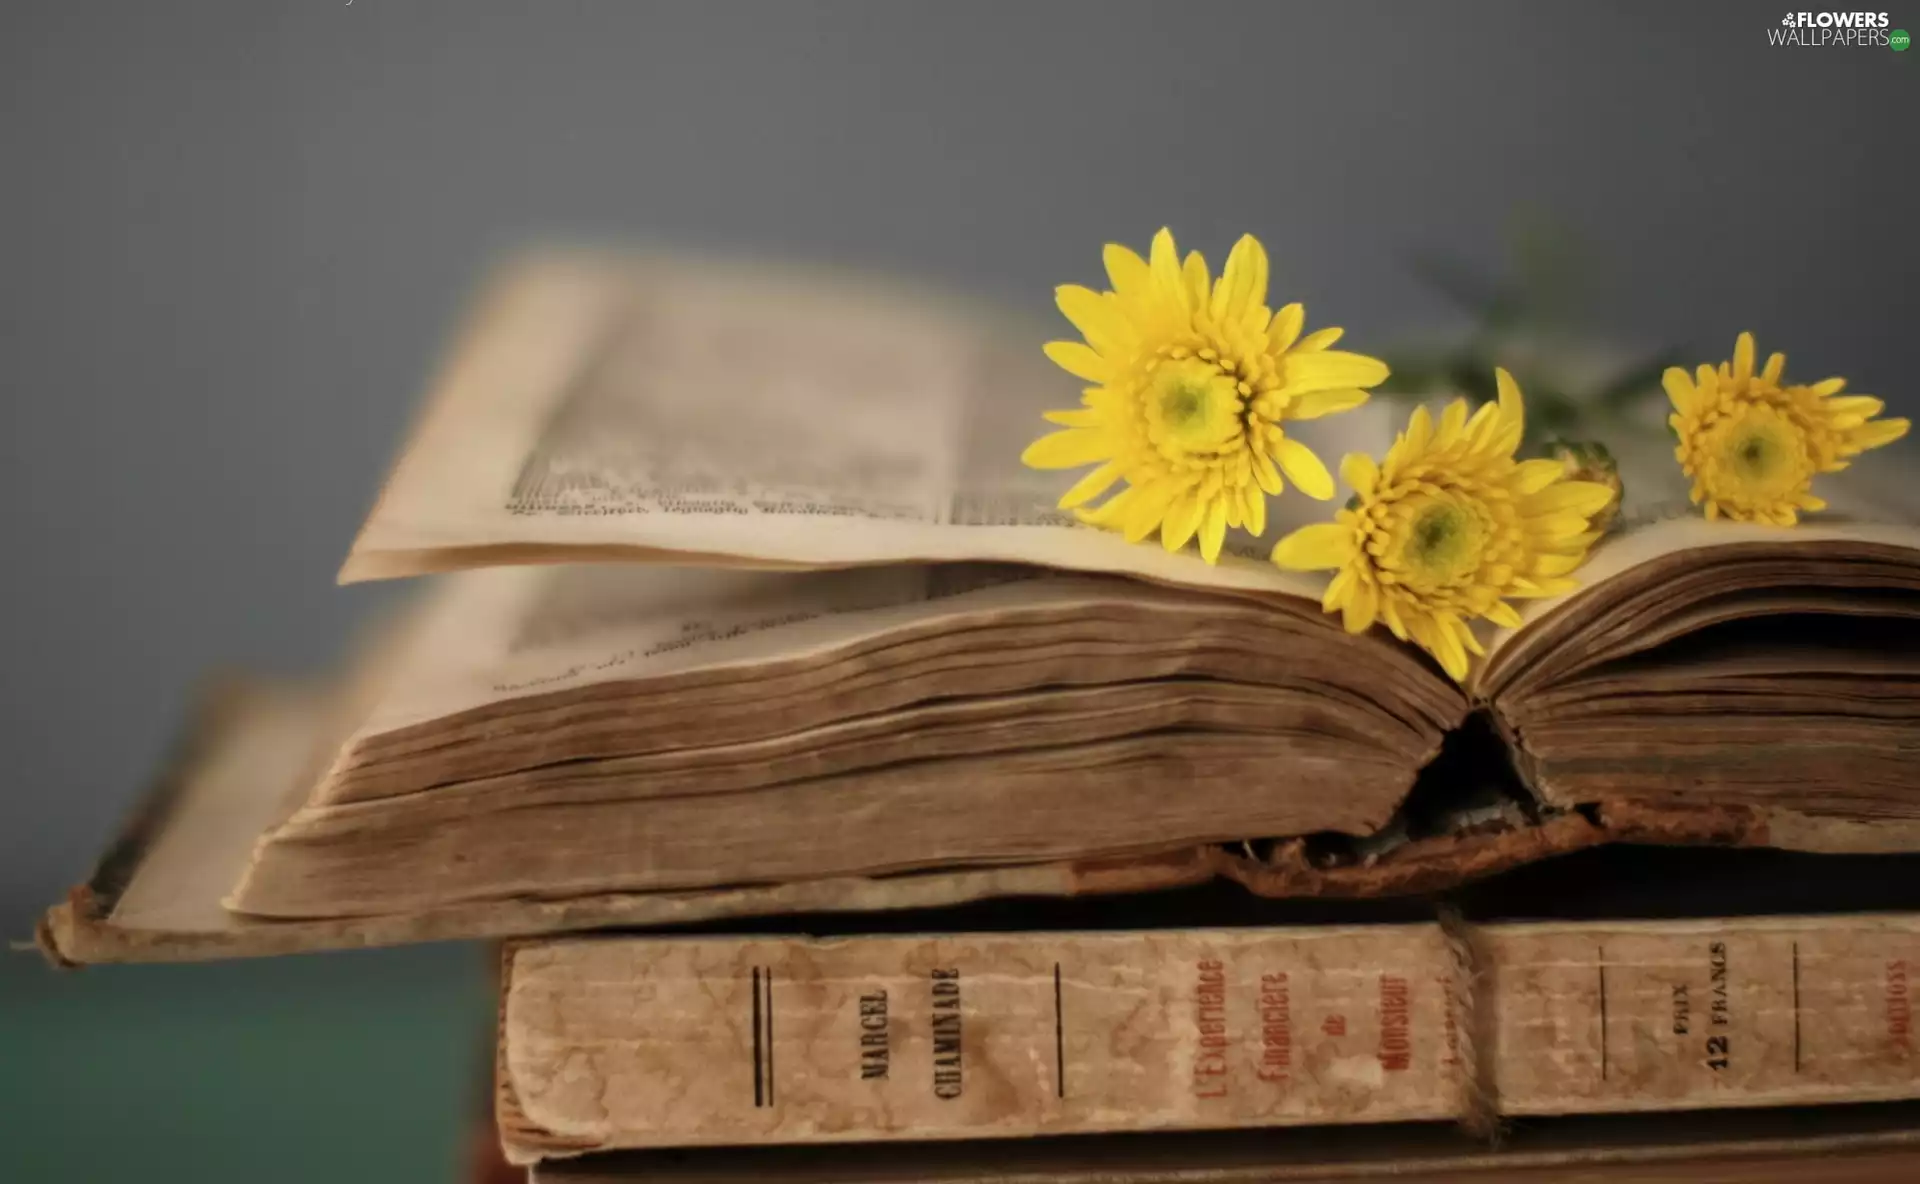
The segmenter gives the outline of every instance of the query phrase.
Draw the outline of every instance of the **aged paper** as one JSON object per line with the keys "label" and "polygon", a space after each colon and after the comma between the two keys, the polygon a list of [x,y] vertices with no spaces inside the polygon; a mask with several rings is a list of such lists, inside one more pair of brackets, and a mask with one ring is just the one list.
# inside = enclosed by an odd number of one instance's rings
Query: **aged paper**
{"label": "aged paper", "polygon": [[1195,883],[1217,874],[1219,864],[1202,851],[1100,864],[1062,862],[944,870],[880,878],[843,877],[689,892],[614,892],[556,899],[514,898],[365,917],[265,921],[234,913],[221,903],[244,873],[260,833],[281,822],[307,798],[313,753],[331,731],[334,689],[248,682],[217,697],[184,747],[181,761],[140,812],[147,825],[134,825],[94,879],[47,912],[37,935],[47,955],[61,964],[196,961],[450,940],[486,940],[589,929],[677,925],[739,916],[840,911],[863,913],[944,906],[997,897],[1043,897],[1133,891]]}
{"label": "aged paper", "polygon": [[1521,606],[1521,626],[1489,631],[1488,658],[1478,662],[1471,685],[1489,690],[1502,678],[1501,669],[1513,655],[1501,656],[1523,638],[1534,644],[1544,637],[1544,622],[1580,613],[1582,604],[1609,583],[1647,565],[1684,553],[1706,553],[1733,546],[1764,546],[1780,556],[1797,555],[1815,562],[1822,546],[1857,544],[1915,552],[1915,562],[1920,565],[1920,528],[1911,521],[1815,518],[1789,528],[1717,520],[1711,521],[1681,506],[1661,515],[1650,510],[1643,519],[1597,545],[1588,561],[1577,573],[1582,586],[1561,596],[1530,601]]}
{"label": "aged paper", "polygon": [[987,564],[911,565],[798,572],[664,567],[632,564],[559,564],[478,569],[448,574],[406,650],[394,661],[389,683],[355,735],[381,733],[521,696],[617,680],[642,680],[723,667],[753,668],[833,650],[874,636],[938,620],[957,628],[997,613],[1051,608],[1092,612],[1100,605],[1144,606],[1183,616],[1205,616],[1216,602],[1179,591],[1094,575],[1046,573],[1035,568]]}
{"label": "aged paper", "polygon": [[[1326,518],[1333,507],[1292,490],[1272,502],[1265,538],[1237,535],[1219,566],[1081,526],[1054,505],[1077,474],[1032,472],[1018,462],[1023,445],[1049,430],[1041,411],[1078,405],[1077,384],[1041,356],[1045,339],[1072,334],[1065,322],[1011,329],[979,309],[858,279],[707,263],[549,255],[513,267],[489,290],[341,573],[349,582],[491,563],[610,557],[722,564],[829,566],[935,560],[1013,561],[1134,575],[1159,581],[1317,596],[1323,580],[1275,570],[1265,554],[1289,528]],[[1333,468],[1346,450],[1379,451],[1390,438],[1390,411],[1368,408],[1298,427]]]}

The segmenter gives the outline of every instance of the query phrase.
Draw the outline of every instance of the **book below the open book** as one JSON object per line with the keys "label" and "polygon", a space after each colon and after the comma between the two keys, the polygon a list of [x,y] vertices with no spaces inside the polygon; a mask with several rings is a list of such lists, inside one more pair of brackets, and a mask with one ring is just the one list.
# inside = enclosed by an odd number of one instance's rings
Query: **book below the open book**
{"label": "book below the open book", "polygon": [[1352,1184],[1364,1180],[1410,1184],[1712,1184],[1904,1184],[1920,1176],[1920,1112],[1912,1107],[1870,1107],[1866,1112],[1813,1108],[1753,1113],[1621,1115],[1545,1120],[1511,1133],[1498,1149],[1432,1126],[1070,1137],[1002,1142],[727,1148],[607,1153],[541,1163],[526,1172],[530,1184],[715,1184],[719,1181],[754,1181],[763,1184],[1154,1184]]}
{"label": "book below the open book", "polygon": [[1891,914],[1509,924],[970,933],[835,937],[578,937],[530,942],[508,952],[501,996],[496,1109],[508,1156],[520,1163],[620,1148],[1017,1137],[1098,1132],[1462,1120],[1488,1134],[1502,1117],[1920,1099],[1909,968],[1920,965],[1920,916]]}
{"label": "book below the open book", "polygon": [[[1832,519],[1786,531],[1646,513],[1598,547],[1575,594],[1535,603],[1461,686],[1383,632],[1351,637],[1317,605],[1322,584],[1259,562],[1257,542],[1240,538],[1217,566],[1077,525],[1050,507],[1057,488],[1017,464],[1019,445],[1061,391],[1030,342],[967,311],[813,278],[592,256],[536,258],[492,286],[348,559],[347,578],[443,574],[326,704],[253,704],[201,743],[94,882],[47,918],[46,940],[66,958],[156,957],[674,921],[776,911],[877,908],[1132,889],[1229,876],[1270,895],[1363,895],[1427,889],[1560,851],[1620,838],[1844,851],[1920,850],[1920,536],[1867,471],[1830,493]],[[1478,715],[1489,744],[1450,762]],[[1274,524],[1325,507],[1288,497]]]}

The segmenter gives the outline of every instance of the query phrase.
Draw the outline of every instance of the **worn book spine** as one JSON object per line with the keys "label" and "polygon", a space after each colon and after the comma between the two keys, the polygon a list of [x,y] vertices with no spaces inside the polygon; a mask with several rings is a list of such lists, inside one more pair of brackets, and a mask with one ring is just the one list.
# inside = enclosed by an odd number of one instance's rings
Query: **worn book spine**
{"label": "worn book spine", "polygon": [[1881,1100],[1920,1097],[1920,1053],[1914,1048],[1912,975],[1920,964],[1920,914],[1703,921],[1503,925],[1443,931],[1438,925],[836,938],[621,938],[550,941],[510,949],[502,1000],[498,1095],[503,1137],[518,1162],[605,1148],[900,1138],[977,1138],[1077,1132],[1345,1123]]}

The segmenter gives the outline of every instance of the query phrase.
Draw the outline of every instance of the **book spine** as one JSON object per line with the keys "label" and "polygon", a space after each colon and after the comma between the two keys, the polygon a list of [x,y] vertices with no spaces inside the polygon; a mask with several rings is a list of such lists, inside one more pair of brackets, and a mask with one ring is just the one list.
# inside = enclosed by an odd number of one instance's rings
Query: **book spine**
{"label": "book spine", "polygon": [[1909,977],[1920,964],[1920,916],[1891,915],[1660,923],[1491,926],[1476,932],[1470,976],[1437,926],[784,939],[630,938],[555,941],[516,949],[502,1003],[501,1096],[504,1130],[518,1157],[597,1148],[889,1138],[969,1138],[1081,1132],[1458,1118],[1477,1084],[1506,1116],[1890,1099],[1920,1096]]}

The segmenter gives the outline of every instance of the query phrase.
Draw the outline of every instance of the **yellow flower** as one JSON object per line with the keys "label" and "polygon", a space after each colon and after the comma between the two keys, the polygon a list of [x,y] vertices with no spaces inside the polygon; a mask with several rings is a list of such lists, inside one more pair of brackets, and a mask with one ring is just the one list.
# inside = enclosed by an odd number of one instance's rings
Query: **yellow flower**
{"label": "yellow flower", "polygon": [[1158,533],[1170,552],[1197,536],[1204,559],[1216,562],[1228,526],[1263,533],[1266,522],[1265,495],[1283,492],[1283,475],[1311,497],[1327,500],[1335,489],[1330,473],[1312,451],[1283,431],[1282,421],[1311,419],[1357,407],[1389,372],[1383,362],[1330,348],[1342,331],[1327,328],[1301,338],[1303,307],[1295,302],[1274,313],[1267,308],[1268,259],[1259,241],[1248,235],[1236,242],[1216,283],[1198,251],[1179,261],[1171,232],[1160,230],[1146,260],[1124,246],[1108,245],[1104,259],[1113,290],[1100,292],[1072,285],[1057,289],[1057,304],[1086,341],[1048,343],[1046,353],[1059,366],[1090,383],[1079,409],[1046,413],[1046,419],[1065,428],[1034,441],[1022,454],[1024,463],[1043,470],[1098,465],[1061,497],[1060,508],[1080,509],[1122,481],[1126,488],[1080,516],[1086,522],[1122,530],[1130,542]]}
{"label": "yellow flower", "polygon": [[1675,455],[1692,481],[1691,501],[1703,505],[1706,517],[1791,526],[1801,510],[1822,510],[1826,503],[1810,493],[1814,475],[1846,468],[1852,456],[1904,437],[1910,425],[1907,419],[1873,419],[1884,407],[1882,400],[1866,395],[1841,395],[1846,380],[1832,377],[1810,385],[1781,385],[1786,356],[1776,351],[1756,374],[1754,336],[1746,332],[1739,335],[1732,360],[1714,368],[1703,364],[1693,377],[1679,367],[1667,369],[1662,381],[1675,410],[1669,421],[1679,438]]}
{"label": "yellow flower", "polygon": [[1341,473],[1357,493],[1353,507],[1339,511],[1334,522],[1302,528],[1279,542],[1271,556],[1276,565],[1293,570],[1339,569],[1322,599],[1325,611],[1342,611],[1347,631],[1358,634],[1379,618],[1401,640],[1410,639],[1434,655],[1452,678],[1464,680],[1471,654],[1485,653],[1467,622],[1482,617],[1510,627],[1520,620],[1505,598],[1542,597],[1570,590],[1578,583],[1569,578],[1598,536],[1588,521],[1606,511],[1615,495],[1605,484],[1567,479],[1564,459],[1514,460],[1525,426],[1522,393],[1506,370],[1495,370],[1500,401],[1482,406],[1469,420],[1467,401],[1455,400],[1435,424],[1426,407],[1419,408],[1378,466],[1364,454],[1347,455]]}

